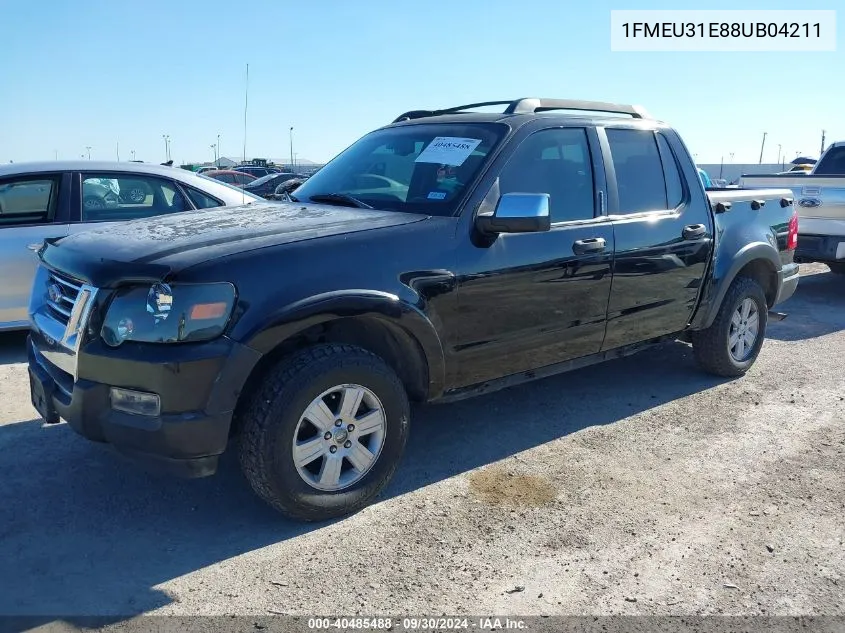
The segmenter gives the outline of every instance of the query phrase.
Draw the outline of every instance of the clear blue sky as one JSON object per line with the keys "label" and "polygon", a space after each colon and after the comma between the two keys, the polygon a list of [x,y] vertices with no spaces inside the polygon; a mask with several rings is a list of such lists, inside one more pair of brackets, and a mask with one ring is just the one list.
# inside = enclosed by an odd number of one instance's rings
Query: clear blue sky
{"label": "clear blue sky", "polygon": [[[287,0],[114,1],[96,0],[19,2],[0,0],[0,58],[3,67],[0,94],[0,162],[79,157],[90,145],[92,159],[114,159],[118,142],[122,161],[133,148],[143,161],[164,161],[163,133],[169,133],[175,162],[209,160],[219,132],[223,155],[237,157],[243,153],[245,64],[250,73],[247,155],[281,158],[289,155],[288,129],[294,125],[294,149],[301,158],[324,161],[369,130],[386,123],[404,110],[527,96],[565,97],[638,103],[679,130],[699,162],[714,162],[734,151],[736,162],[757,162],[762,132],[768,132],[765,158],[774,163],[779,143],[790,159],[798,152],[817,154],[823,128],[829,141],[845,139],[845,63],[842,10],[837,29],[837,53],[611,53],[609,33],[611,8],[628,8],[619,2],[463,0],[450,2]],[[740,7],[729,1],[711,0],[697,9],[836,9],[842,1],[747,1]],[[678,8],[678,3],[642,0],[636,9]]]}

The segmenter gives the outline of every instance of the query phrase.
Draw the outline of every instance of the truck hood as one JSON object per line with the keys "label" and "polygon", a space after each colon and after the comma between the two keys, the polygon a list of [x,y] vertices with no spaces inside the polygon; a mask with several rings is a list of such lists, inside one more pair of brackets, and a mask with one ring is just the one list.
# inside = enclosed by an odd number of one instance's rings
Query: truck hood
{"label": "truck hood", "polygon": [[40,252],[40,257],[47,265],[98,287],[108,287],[129,281],[149,281],[160,280],[170,273],[216,258],[266,247],[411,223],[423,220],[426,216],[385,211],[299,203],[252,203],[243,206],[206,209],[104,225],[100,228],[84,231],[53,242],[48,241]]}

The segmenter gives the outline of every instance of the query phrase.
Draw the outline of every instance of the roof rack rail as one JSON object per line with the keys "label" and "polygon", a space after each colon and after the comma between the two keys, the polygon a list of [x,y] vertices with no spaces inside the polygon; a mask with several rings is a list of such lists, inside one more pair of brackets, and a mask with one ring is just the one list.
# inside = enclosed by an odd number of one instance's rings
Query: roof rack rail
{"label": "roof rack rail", "polygon": [[401,121],[450,114],[464,113],[468,110],[481,107],[497,105],[507,105],[503,114],[529,114],[554,110],[573,110],[603,112],[629,115],[633,118],[646,119],[651,118],[647,111],[640,106],[594,101],[558,99],[522,98],[516,100],[483,102],[458,106],[436,110],[415,110],[404,113],[395,119],[393,124]]}

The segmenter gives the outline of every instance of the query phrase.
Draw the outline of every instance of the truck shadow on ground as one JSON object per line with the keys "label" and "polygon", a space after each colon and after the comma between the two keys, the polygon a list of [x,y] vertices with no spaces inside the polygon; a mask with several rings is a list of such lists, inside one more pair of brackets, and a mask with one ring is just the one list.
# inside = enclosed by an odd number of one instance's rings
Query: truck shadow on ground
{"label": "truck shadow on ground", "polygon": [[10,332],[0,333],[0,365],[26,362],[27,358],[26,347],[26,341],[27,331],[22,332]]}
{"label": "truck shadow on ground", "polygon": [[[37,625],[75,614],[108,616],[116,622],[173,603],[171,596],[157,588],[160,584],[222,561],[317,530],[331,531],[331,524],[304,524],[285,520],[256,498],[240,473],[233,453],[225,455],[217,476],[188,482],[146,472],[108,449],[78,437],[64,424],[43,428],[38,420],[0,426],[0,497],[4,499],[0,516],[0,557],[15,576],[0,595],[0,614],[38,615]],[[629,416],[712,387],[722,382],[697,370],[689,346],[675,342],[629,357],[462,402],[416,408],[408,450],[395,478],[381,499],[393,498],[589,427],[614,423]],[[274,576],[284,577],[284,570],[274,570]]]}
{"label": "truck shadow on ground", "polygon": [[776,311],[787,313],[788,317],[781,322],[770,321],[766,338],[783,341],[800,341],[819,337],[845,329],[845,276],[826,271],[808,275],[802,275],[795,293],[792,298],[776,307]]}

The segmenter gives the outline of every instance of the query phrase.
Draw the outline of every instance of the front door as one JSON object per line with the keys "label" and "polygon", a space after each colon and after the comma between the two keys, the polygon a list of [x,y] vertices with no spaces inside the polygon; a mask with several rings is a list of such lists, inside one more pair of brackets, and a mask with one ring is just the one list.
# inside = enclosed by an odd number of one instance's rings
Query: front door
{"label": "front door", "polygon": [[603,218],[598,203],[596,180],[600,177],[593,160],[598,148],[594,131],[567,127],[538,130],[523,139],[505,165],[484,201],[493,207],[501,194],[516,192],[550,194],[552,230],[542,233],[499,235],[492,244],[476,244],[460,264],[458,279],[459,325],[453,345],[457,370],[456,387],[465,386],[599,352],[605,333],[607,303],[610,291],[614,241],[612,225]]}
{"label": "front door", "polygon": [[[683,178],[679,160],[681,146],[676,153],[661,131],[607,127],[606,133],[616,185],[617,196],[611,196],[611,214],[616,239],[613,283],[608,310],[607,334],[602,348],[606,350],[682,331],[687,325],[698,300],[700,283],[703,278],[713,245],[712,221],[707,201],[702,197],[697,175],[689,164],[693,180]],[[690,184],[697,186],[698,194],[694,196]]]}
{"label": "front door", "polygon": [[45,239],[64,237],[68,231],[67,219],[61,216],[59,204],[62,178],[59,174],[36,174],[38,175],[15,176],[0,179],[0,277],[4,281],[0,286],[0,330],[27,327],[29,300],[35,273],[39,261],[36,253]]}

